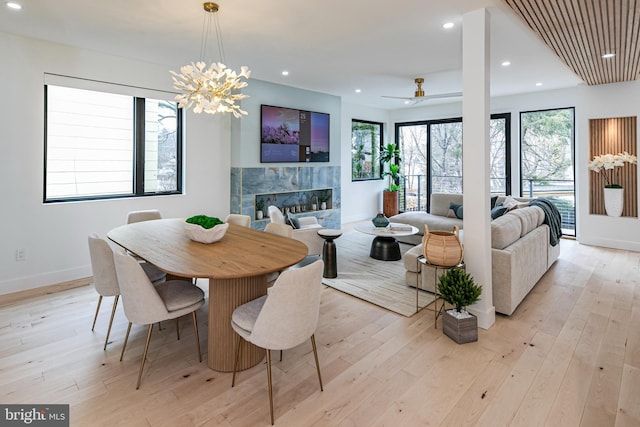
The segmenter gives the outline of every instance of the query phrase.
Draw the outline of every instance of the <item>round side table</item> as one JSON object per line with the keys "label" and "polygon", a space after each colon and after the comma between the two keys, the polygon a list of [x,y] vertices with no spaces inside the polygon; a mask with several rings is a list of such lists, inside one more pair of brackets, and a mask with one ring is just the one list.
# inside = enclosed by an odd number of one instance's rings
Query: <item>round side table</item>
{"label": "round side table", "polygon": [[336,247],[334,241],[342,235],[342,231],[334,229],[318,229],[317,234],[324,239],[322,258],[324,262],[324,268],[323,277],[328,278],[336,278],[337,276]]}

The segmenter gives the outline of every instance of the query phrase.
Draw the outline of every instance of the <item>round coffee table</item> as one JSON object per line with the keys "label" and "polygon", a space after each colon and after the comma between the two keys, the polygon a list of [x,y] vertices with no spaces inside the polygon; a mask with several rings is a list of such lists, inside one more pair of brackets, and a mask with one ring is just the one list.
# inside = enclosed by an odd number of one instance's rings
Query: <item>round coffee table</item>
{"label": "round coffee table", "polygon": [[376,236],[373,240],[370,251],[370,257],[378,260],[389,261],[394,261],[402,259],[399,245],[395,237],[412,235],[418,232],[418,228],[405,224],[395,223],[391,223],[386,227],[376,227],[371,224],[362,223],[355,226],[356,231]]}
{"label": "round coffee table", "polygon": [[334,241],[336,239],[342,235],[342,231],[335,229],[318,229],[317,234],[325,240],[323,246],[323,252],[322,256],[324,263],[323,277],[328,278],[336,278],[337,276],[336,247]]}

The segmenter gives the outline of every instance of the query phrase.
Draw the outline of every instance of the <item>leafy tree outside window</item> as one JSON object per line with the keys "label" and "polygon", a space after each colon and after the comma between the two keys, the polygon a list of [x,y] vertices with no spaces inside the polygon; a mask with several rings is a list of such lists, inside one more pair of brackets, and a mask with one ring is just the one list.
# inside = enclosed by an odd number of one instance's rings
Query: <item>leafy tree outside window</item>
{"label": "leafy tree outside window", "polygon": [[381,179],[381,166],[379,160],[379,156],[383,133],[383,124],[381,123],[353,119],[352,122],[352,181]]}

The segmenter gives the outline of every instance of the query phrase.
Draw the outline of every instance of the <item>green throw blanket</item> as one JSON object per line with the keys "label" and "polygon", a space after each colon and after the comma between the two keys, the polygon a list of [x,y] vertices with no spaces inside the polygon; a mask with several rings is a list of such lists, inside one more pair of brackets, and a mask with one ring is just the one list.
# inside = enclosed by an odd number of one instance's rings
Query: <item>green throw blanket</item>
{"label": "green throw blanket", "polygon": [[551,200],[544,198],[538,198],[533,200],[528,204],[531,206],[538,206],[544,211],[545,217],[544,223],[548,225],[550,229],[550,243],[553,247],[557,245],[562,234],[561,227],[561,216],[558,210]]}

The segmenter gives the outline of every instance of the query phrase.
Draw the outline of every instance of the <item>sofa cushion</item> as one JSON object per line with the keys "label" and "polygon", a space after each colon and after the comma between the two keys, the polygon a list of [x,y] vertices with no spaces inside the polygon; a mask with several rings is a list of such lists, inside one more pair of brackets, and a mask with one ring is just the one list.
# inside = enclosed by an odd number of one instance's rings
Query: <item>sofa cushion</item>
{"label": "sofa cushion", "polygon": [[450,208],[450,203],[455,203],[461,205],[463,204],[463,194],[436,193],[432,193],[430,200],[430,213],[433,215],[438,215],[446,218],[448,212]]}
{"label": "sofa cushion", "polygon": [[497,249],[503,249],[515,242],[521,237],[521,230],[522,228],[520,219],[516,215],[506,214],[492,221],[491,228],[492,248]]}
{"label": "sofa cushion", "polygon": [[393,223],[399,223],[408,224],[418,228],[418,235],[423,235],[424,231],[424,225],[427,224],[430,231],[451,231],[455,225],[462,229],[464,221],[456,218],[449,218],[445,216],[432,215],[422,211],[416,211],[414,212],[406,212],[390,217],[389,220]]}
{"label": "sofa cushion", "polygon": [[512,210],[505,216],[514,216],[518,218],[521,224],[521,237],[527,234],[533,230],[538,227],[539,216],[541,209],[537,207],[525,207]]}

